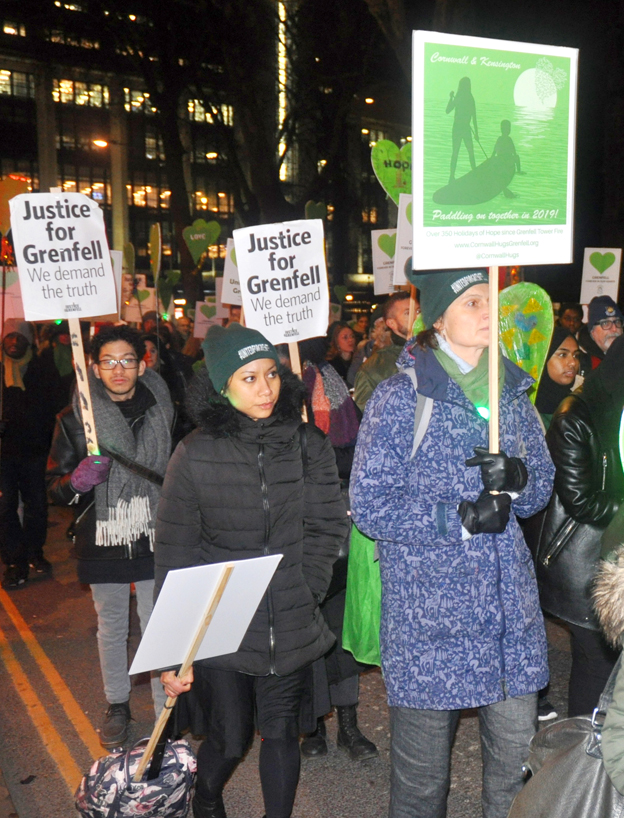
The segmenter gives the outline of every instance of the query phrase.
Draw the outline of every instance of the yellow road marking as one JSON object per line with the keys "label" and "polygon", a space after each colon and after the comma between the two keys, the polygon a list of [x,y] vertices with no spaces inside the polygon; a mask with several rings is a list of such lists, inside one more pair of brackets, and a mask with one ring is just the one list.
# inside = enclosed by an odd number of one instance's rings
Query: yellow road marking
{"label": "yellow road marking", "polygon": [[15,687],[26,707],[28,714],[42,739],[43,743],[59,770],[72,796],[81,780],[82,774],[65,743],[51,721],[43,705],[23,671],[2,629],[0,629],[0,655]]}
{"label": "yellow road marking", "polygon": [[0,589],[0,601],[29,651],[34,658],[80,738],[93,758],[98,758],[105,753],[100,743],[98,735],[73,696],[70,690],[51,661],[41,647],[33,633],[5,590]]}

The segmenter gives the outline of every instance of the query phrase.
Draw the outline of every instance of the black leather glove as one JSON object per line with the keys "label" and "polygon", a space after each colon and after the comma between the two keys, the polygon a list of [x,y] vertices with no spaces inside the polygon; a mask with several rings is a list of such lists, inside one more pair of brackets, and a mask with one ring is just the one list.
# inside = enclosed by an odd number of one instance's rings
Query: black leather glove
{"label": "black leather glove", "polygon": [[465,461],[466,467],[481,466],[482,479],[485,491],[514,492],[520,493],[527,485],[528,475],[524,463],[518,458],[510,458],[503,452],[494,454],[481,447],[475,447],[476,456]]}
{"label": "black leather glove", "polygon": [[462,501],[457,509],[462,521],[462,524],[471,535],[482,533],[500,534],[504,531],[509,520],[511,505],[511,497],[506,493],[495,495],[488,492],[483,492],[476,502]]}

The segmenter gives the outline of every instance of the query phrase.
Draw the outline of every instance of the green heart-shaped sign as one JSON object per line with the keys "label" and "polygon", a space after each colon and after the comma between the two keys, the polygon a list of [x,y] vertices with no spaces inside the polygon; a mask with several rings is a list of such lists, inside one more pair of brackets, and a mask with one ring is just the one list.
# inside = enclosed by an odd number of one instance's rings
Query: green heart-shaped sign
{"label": "green heart-shaped sign", "polygon": [[123,252],[124,263],[125,263],[127,273],[134,279],[135,273],[135,252],[134,245],[129,242],[124,245]]}
{"label": "green heart-shaped sign", "polygon": [[206,318],[211,319],[216,315],[216,306],[208,304],[203,304],[200,309],[201,312]]}
{"label": "green heart-shaped sign", "polygon": [[150,232],[149,244],[150,262],[152,273],[155,278],[159,275],[161,263],[162,249],[161,227],[159,223],[152,225]]}
{"label": "green heart-shaped sign", "polygon": [[348,292],[348,287],[341,285],[335,285],[334,288],[334,292],[341,303],[343,302]]}
{"label": "green heart-shaped sign", "polygon": [[215,244],[221,232],[221,227],[219,223],[215,221],[206,222],[204,219],[196,219],[190,227],[183,229],[183,236],[196,265],[201,256],[211,245]]}
{"label": "green heart-shaped sign", "polygon": [[237,266],[237,261],[235,248],[233,248],[230,255],[232,261],[235,266]]}
{"label": "green heart-shaped sign", "polygon": [[409,202],[406,209],[406,217],[411,226],[412,224],[412,202]]}
{"label": "green heart-shaped sign", "polygon": [[[554,319],[552,303],[547,293],[538,285],[527,282],[522,282],[505,289],[499,293],[499,336],[505,348],[506,356],[539,382],[547,358],[554,325]],[[534,403],[537,389],[533,388],[530,393],[530,398]]]}
{"label": "green heart-shaped sign", "polygon": [[396,144],[389,140],[380,140],[373,147],[371,153],[371,160],[373,169],[378,180],[389,197],[398,205],[400,193],[411,194],[411,163],[412,145],[409,141],[400,149]]}
{"label": "green heart-shaped sign", "polygon": [[383,234],[378,237],[378,247],[390,258],[394,258],[396,247],[396,233],[394,234]]}
{"label": "green heart-shaped sign", "polygon": [[136,293],[136,297],[139,302],[140,303],[144,302],[148,297],[149,299],[150,294],[149,290],[137,290]]}
{"label": "green heart-shaped sign", "polygon": [[616,259],[615,255],[611,252],[604,253],[594,252],[589,257],[590,264],[601,274],[602,274],[613,265]]}
{"label": "green heart-shaped sign", "polygon": [[325,203],[321,202],[315,202],[311,200],[305,204],[305,219],[326,219],[327,215],[327,207]]}

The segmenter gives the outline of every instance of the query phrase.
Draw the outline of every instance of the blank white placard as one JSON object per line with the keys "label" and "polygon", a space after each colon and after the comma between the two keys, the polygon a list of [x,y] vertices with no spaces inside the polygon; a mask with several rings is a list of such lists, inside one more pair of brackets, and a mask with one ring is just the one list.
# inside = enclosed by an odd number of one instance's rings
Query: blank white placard
{"label": "blank white placard", "polygon": [[182,664],[204,615],[212,593],[216,587],[224,565],[234,565],[234,570],[195,658],[199,660],[232,653],[237,651],[262,598],[282,557],[278,554],[252,559],[173,570],[168,573],[129,672],[133,674]]}

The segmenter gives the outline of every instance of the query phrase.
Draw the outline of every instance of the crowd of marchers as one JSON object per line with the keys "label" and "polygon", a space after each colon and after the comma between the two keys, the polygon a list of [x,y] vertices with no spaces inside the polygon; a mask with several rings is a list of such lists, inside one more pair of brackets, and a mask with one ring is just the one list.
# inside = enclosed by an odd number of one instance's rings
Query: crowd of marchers
{"label": "crowd of marchers", "polygon": [[[134,594],[142,632],[169,570],[275,554],[283,556],[237,653],[196,662],[186,676],[168,667],[151,679],[156,715],[169,695],[175,698],[174,733],[202,735],[192,807],[194,818],[225,818],[223,790],[257,733],[261,736],[259,768],[266,818],[291,818],[302,759],[327,755],[326,721],[335,711],[338,744],[355,763],[373,759],[379,751],[358,727],[359,674],[380,664],[390,710],[390,818],[438,818],[446,813],[452,743],[462,710],[477,709],[483,765],[482,805],[484,818],[505,818],[524,781],[523,767],[539,723],[559,717],[548,700],[549,669],[543,611],[568,625],[571,641],[568,715],[591,714],[617,662],[624,625],[624,422],[624,344],[622,312],[607,295],[592,299],[585,324],[580,304],[561,304],[540,383],[502,355],[499,369],[500,451],[489,452],[489,296],[486,270],[459,270],[413,275],[420,299],[415,311],[408,292],[399,291],[354,323],[334,322],[324,336],[300,343],[301,378],[291,372],[287,351],[241,323],[234,311],[225,326],[211,326],[200,348],[186,317],[172,324],[147,314],[140,329],[106,324],[84,334],[99,454],[88,454],[67,325],[34,326],[16,318],[5,321],[2,338],[0,489],[0,544],[6,590],[24,589],[53,572],[44,554],[48,501],[70,507],[78,580],[90,589],[96,613],[100,671],[108,707],[100,726],[101,743],[109,750],[125,744],[131,715],[127,647],[131,598]],[[601,738],[605,766],[616,787],[624,793],[624,678],[619,678]],[[413,336],[411,322],[420,315],[422,330]]]}

